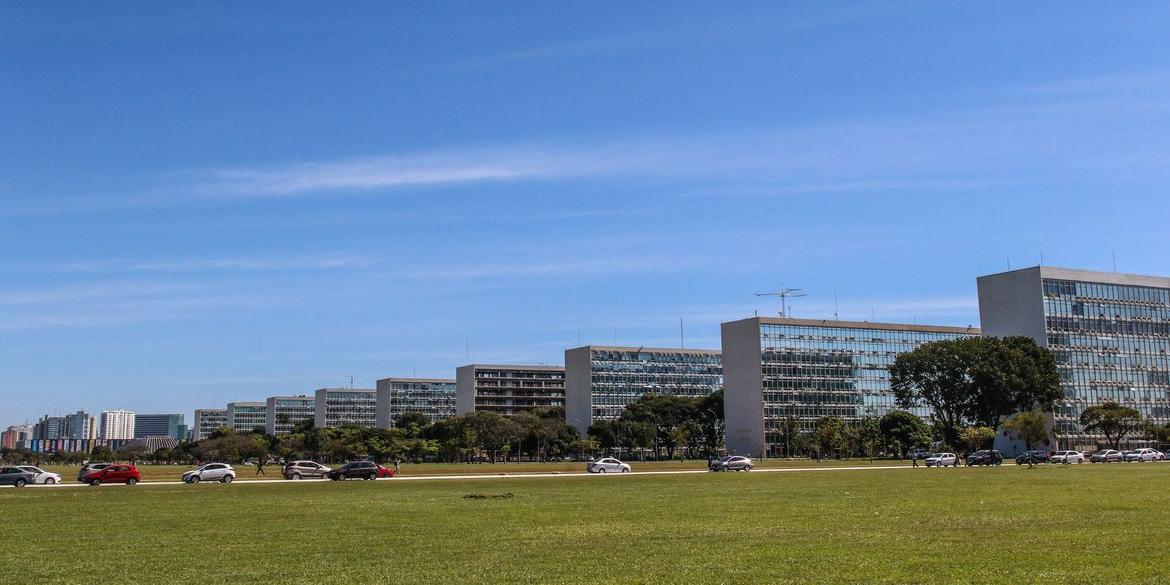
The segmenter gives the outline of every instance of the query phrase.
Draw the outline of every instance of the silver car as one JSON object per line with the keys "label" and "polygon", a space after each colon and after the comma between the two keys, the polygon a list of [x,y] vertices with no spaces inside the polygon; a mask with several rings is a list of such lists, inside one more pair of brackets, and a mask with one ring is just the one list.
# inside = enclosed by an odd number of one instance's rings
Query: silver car
{"label": "silver car", "polygon": [[709,466],[710,471],[750,471],[754,464],[750,458],[742,456],[726,456],[720,459],[712,461]]}
{"label": "silver car", "polygon": [[1104,449],[1093,453],[1090,457],[1090,463],[1098,463],[1119,462],[1123,461],[1123,454],[1116,450],[1108,449]]}
{"label": "silver car", "polygon": [[946,452],[936,454],[926,459],[925,463],[927,467],[942,467],[955,466],[958,460],[957,456],[953,453],[947,453]]}
{"label": "silver car", "polygon": [[1131,451],[1129,451],[1124,454],[1124,461],[1129,462],[1150,462],[1159,461],[1164,459],[1164,455],[1160,452],[1154,449],[1148,448],[1144,448]]}
{"label": "silver car", "polygon": [[1051,463],[1071,464],[1075,463],[1080,464],[1084,462],[1085,458],[1083,454],[1077,451],[1060,451],[1053,454],[1050,459]]}
{"label": "silver car", "polygon": [[325,478],[327,474],[331,471],[331,468],[324,466],[312,461],[302,460],[289,462],[282,470],[282,474],[286,479],[293,480],[299,480],[303,478]]}
{"label": "silver car", "polygon": [[33,483],[38,484],[53,485],[61,482],[61,478],[59,474],[48,472],[36,466],[19,466],[20,469],[35,474],[35,477]]}
{"label": "silver car", "polygon": [[183,481],[190,484],[200,483],[202,481],[218,481],[222,483],[231,483],[234,479],[236,474],[234,469],[230,465],[223,463],[208,463],[196,469],[185,472],[182,477]]}
{"label": "silver car", "polygon": [[590,473],[629,473],[631,469],[629,465],[613,458],[603,458],[596,461],[587,463],[586,470]]}
{"label": "silver car", "polygon": [[91,462],[81,466],[77,478],[77,482],[83,482],[86,475],[94,471],[100,471],[110,466],[110,463],[98,462]]}

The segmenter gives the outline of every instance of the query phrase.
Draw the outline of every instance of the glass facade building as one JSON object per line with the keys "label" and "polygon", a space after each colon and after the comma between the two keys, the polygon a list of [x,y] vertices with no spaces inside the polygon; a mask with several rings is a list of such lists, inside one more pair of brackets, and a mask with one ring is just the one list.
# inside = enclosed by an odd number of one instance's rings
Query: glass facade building
{"label": "glass facade building", "polygon": [[1060,373],[1064,398],[1054,411],[1053,422],[1059,449],[1093,449],[1104,442],[1103,436],[1084,431],[1078,420],[1085,408],[1111,400],[1133,408],[1158,426],[1170,423],[1170,278],[1098,272],[1048,267],[1032,268],[979,277],[980,311],[988,336],[1025,335],[1051,350]]}
{"label": "glass facade building", "polygon": [[135,418],[134,438],[155,437],[170,437],[177,440],[182,440],[186,438],[186,428],[183,414],[137,414]]}
{"label": "glass facade building", "polygon": [[196,441],[208,438],[211,434],[222,427],[227,427],[227,409],[198,409],[194,411],[194,416],[192,428],[192,440]]}
{"label": "glass facade building", "polygon": [[565,368],[560,366],[526,365],[487,365],[473,364],[457,368],[456,410],[458,415],[481,410],[508,416],[539,407],[563,407],[565,403]]}
{"label": "glass facade building", "polygon": [[[851,423],[867,417],[880,417],[896,407],[887,370],[898,354],[910,351],[925,343],[980,335],[979,328],[757,317],[723,324],[722,328],[728,448],[738,453],[771,454],[782,441],[780,430],[787,419],[794,419],[802,432],[812,431],[820,418],[833,415]],[[930,412],[918,408],[916,414],[925,417]]]}
{"label": "glass facade building", "polygon": [[315,426],[321,428],[332,428],[351,425],[362,427],[375,427],[376,401],[376,392],[372,389],[336,388],[326,388],[315,391]]}
{"label": "glass facade building", "polygon": [[270,397],[266,399],[265,428],[267,433],[273,435],[282,435],[291,433],[293,427],[297,424],[307,420],[315,420],[316,398],[303,395],[298,396],[284,396]]}
{"label": "glass facade building", "polygon": [[227,426],[238,432],[250,432],[258,428],[265,429],[267,420],[267,407],[265,402],[234,402],[227,405]]}
{"label": "glass facade building", "polygon": [[584,433],[595,420],[616,420],[628,405],[646,393],[695,397],[705,397],[723,387],[722,357],[720,351],[699,349],[596,346],[586,346],[565,351],[565,365],[566,413],[569,424]]}
{"label": "glass facade building", "polygon": [[378,428],[393,428],[396,419],[403,414],[410,412],[420,413],[428,417],[432,422],[454,416],[456,412],[456,379],[406,378],[387,378],[378,380],[376,384],[376,418]]}

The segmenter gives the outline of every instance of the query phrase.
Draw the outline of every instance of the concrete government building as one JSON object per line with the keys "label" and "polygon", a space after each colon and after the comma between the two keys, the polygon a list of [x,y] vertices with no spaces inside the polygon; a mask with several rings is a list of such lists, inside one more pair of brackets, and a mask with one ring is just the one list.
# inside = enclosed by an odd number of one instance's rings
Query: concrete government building
{"label": "concrete government building", "polygon": [[376,427],[384,429],[393,428],[395,419],[407,412],[414,412],[424,414],[433,422],[454,416],[456,412],[456,379],[410,378],[386,378],[376,381]]}
{"label": "concrete government building", "polygon": [[321,428],[333,428],[348,425],[370,428],[375,426],[376,397],[374,389],[334,388],[322,388],[315,391],[315,407],[314,426]]}
{"label": "concrete government building", "polygon": [[456,412],[460,415],[478,411],[494,412],[501,415],[508,416],[539,407],[563,407],[565,398],[565,368],[560,366],[532,365],[494,365],[472,364],[457,368]]}
{"label": "concrete government building", "polygon": [[622,413],[626,406],[645,394],[659,394],[692,397],[708,396],[723,387],[722,356],[719,350],[606,346],[585,346],[565,351],[565,403],[567,422],[583,434],[595,420],[616,420]]}
{"label": "concrete government building", "polygon": [[216,409],[198,409],[194,411],[194,415],[193,424],[191,429],[192,435],[192,440],[196,441],[208,438],[211,434],[220,428],[227,426],[227,422],[228,414],[226,409],[214,408]]}
{"label": "concrete government building", "polygon": [[[811,431],[820,417],[839,416],[848,422],[871,416],[881,416],[896,407],[890,386],[888,369],[898,354],[911,351],[923,343],[981,335],[979,328],[762,317],[755,317],[722,324],[722,347],[725,397],[726,441],[729,453],[772,456],[783,443],[779,430],[785,419],[795,418],[802,432]],[[927,409],[916,409],[916,415],[928,416]]]}
{"label": "concrete government building", "polygon": [[266,433],[272,435],[282,435],[291,433],[295,425],[306,420],[312,421],[315,417],[316,397],[300,395],[298,396],[274,396],[266,399],[265,422]]}
{"label": "concrete government building", "polygon": [[995,336],[1023,335],[1031,338],[1053,352],[1065,397],[1054,412],[1054,424],[1060,449],[1096,449],[1105,437],[1085,432],[1078,420],[1084,408],[1111,400],[1133,408],[1159,426],[1170,423],[1170,278],[1039,266],[984,276],[977,278],[980,316],[984,334]]}

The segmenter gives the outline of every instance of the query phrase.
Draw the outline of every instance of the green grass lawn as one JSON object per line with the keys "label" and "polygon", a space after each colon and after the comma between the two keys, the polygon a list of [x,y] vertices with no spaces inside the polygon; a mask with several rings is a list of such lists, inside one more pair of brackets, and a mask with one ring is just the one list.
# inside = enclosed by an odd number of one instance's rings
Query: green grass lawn
{"label": "green grass lawn", "polygon": [[[273,484],[268,486],[221,485],[0,490],[6,566],[19,573],[21,582],[224,582],[595,583],[960,582],[977,583],[1165,583],[1170,577],[1170,464],[895,470],[563,478]],[[468,494],[511,497],[467,499]]]}

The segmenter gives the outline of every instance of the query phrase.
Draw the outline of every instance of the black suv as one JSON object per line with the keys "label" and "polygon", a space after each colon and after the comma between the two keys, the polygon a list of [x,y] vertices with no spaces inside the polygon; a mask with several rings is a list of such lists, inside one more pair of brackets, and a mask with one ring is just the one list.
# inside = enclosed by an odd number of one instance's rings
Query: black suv
{"label": "black suv", "polygon": [[1015,460],[1017,465],[1027,464],[1029,461],[1029,457],[1031,457],[1032,462],[1038,464],[1050,462],[1050,455],[1047,451],[1039,450],[1034,450],[1032,451],[1026,451],[1017,456]]}
{"label": "black suv", "polygon": [[379,467],[376,463],[368,461],[357,461],[347,463],[339,468],[328,472],[327,477],[331,480],[336,481],[344,479],[352,479],[356,478],[372,480],[376,479],[379,475]]}
{"label": "black suv", "polygon": [[994,465],[1001,465],[1003,461],[1003,456],[998,450],[979,450],[967,456],[966,461],[966,466],[972,466],[981,465],[985,466]]}

